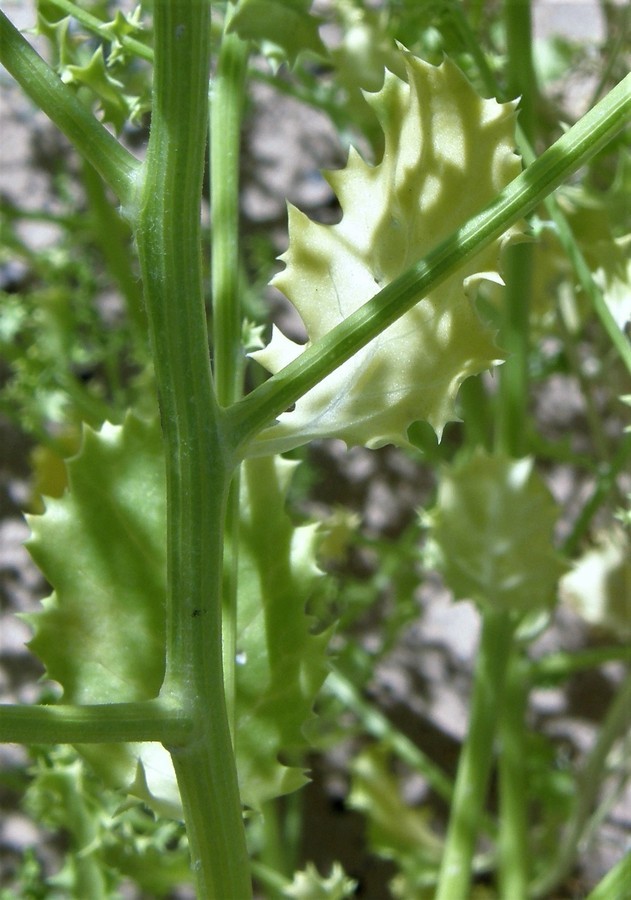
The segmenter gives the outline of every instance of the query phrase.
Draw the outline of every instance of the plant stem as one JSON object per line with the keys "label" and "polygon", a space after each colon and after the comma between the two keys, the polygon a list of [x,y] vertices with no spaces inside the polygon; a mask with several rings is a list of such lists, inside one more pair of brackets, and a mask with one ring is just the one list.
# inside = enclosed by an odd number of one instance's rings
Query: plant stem
{"label": "plant stem", "polygon": [[133,207],[133,202],[137,178],[141,165],[136,158],[119,143],[95,117],[69,86],[63,84],[51,67],[42,59],[4,14],[0,10],[0,61],[20,85],[25,92],[71,142],[79,153],[90,162],[117,196],[124,207]]}
{"label": "plant stem", "polygon": [[499,343],[509,356],[500,368],[499,379],[496,444],[499,451],[515,458],[523,457],[526,452],[528,409],[528,370],[530,299],[532,280],[532,245],[520,244],[508,248],[505,270],[506,285],[503,309],[503,324]]}
{"label": "plant stem", "polygon": [[248,45],[237,36],[224,30],[211,97],[211,145],[210,150],[211,184],[212,264],[213,342],[214,352],[213,368],[218,402],[225,407],[241,397],[244,357],[241,337],[242,325],[239,291],[240,271],[239,232],[239,170],[241,126],[248,57]]}
{"label": "plant stem", "polygon": [[527,820],[526,815],[528,807],[525,765],[527,757],[525,723],[529,686],[524,661],[514,648],[508,665],[504,699],[501,710],[499,724],[500,753],[499,758],[500,825],[498,831],[499,896],[516,900],[525,900],[527,892],[529,861]]}
{"label": "plant stem", "polygon": [[613,900],[613,898],[624,898],[626,892],[631,881],[631,853],[627,853],[605,876],[593,891],[588,896],[585,900]]}
{"label": "plant stem", "polygon": [[469,731],[461,752],[450,818],[435,900],[466,900],[469,892],[476,836],[483,809],[493,758],[493,746],[496,721],[501,705],[506,668],[512,651],[514,624],[509,614],[492,610],[484,612],[470,711]]}
{"label": "plant stem", "polygon": [[453,786],[448,776],[405,735],[398,730],[378,709],[364,700],[351,681],[333,666],[325,684],[325,690],[337,698],[344,706],[355,714],[368,734],[380,740],[394,751],[400,759],[426,779],[436,793],[449,803],[453,796]]}
{"label": "plant stem", "polygon": [[[547,213],[555,224],[560,242],[572,265],[575,274],[582,288],[590,299],[602,325],[616,349],[628,371],[631,373],[631,346],[615,320],[603,296],[602,290],[595,282],[581,249],[575,239],[566,217],[553,196],[548,196],[543,200]],[[509,88],[514,88],[513,94],[502,92],[492,71],[479,47],[479,43],[471,29],[459,5],[454,4],[450,11],[468,51],[474,60],[486,89],[493,95],[506,98],[522,91],[516,85],[509,84]],[[521,111],[516,131],[518,148],[528,166],[536,159],[532,146],[531,133],[526,130],[534,115],[533,104],[527,100],[526,115]],[[594,93],[595,103],[602,90],[603,81]],[[511,28],[511,34],[516,34],[518,44],[520,27]],[[519,0],[511,1],[512,6],[519,5]]]}
{"label": "plant stem", "polygon": [[631,458],[631,434],[625,434],[621,438],[617,452],[609,465],[601,467],[596,484],[591,495],[585,503],[576,519],[571,532],[563,543],[561,550],[565,555],[570,557],[576,553],[595,516],[607,496],[617,486],[617,477],[625,468]]}
{"label": "plant stem", "polygon": [[111,743],[119,741],[159,741],[173,745],[184,742],[193,728],[190,717],[178,710],[169,708],[160,700],[145,701],[113,704],[36,706],[0,705],[0,741],[28,744],[51,743]]}
{"label": "plant stem", "polygon": [[527,680],[533,684],[542,687],[555,686],[559,683],[566,680],[575,673],[581,672],[604,665],[609,662],[620,662],[631,665],[631,644],[620,644],[615,646],[594,647],[570,653],[560,651],[546,656],[539,660],[530,662],[526,675]]}
{"label": "plant stem", "polygon": [[631,75],[629,75],[526,170],[511,182],[486,209],[471,219],[423,259],[396,279],[282,370],[253,391],[229,411],[234,447],[241,453],[247,453],[246,443],[314,386],[406,312],[463,264],[503,233],[518,220],[532,211],[541,201],[605,145],[623,128],[631,113]]}
{"label": "plant stem", "polygon": [[[507,248],[506,273],[506,288],[503,307],[504,321],[499,343],[507,350],[508,357],[499,374],[498,419],[497,445],[500,450],[516,458],[526,453],[526,437],[527,407],[529,395],[528,372],[530,310],[533,272],[533,247],[528,243]],[[519,113],[520,132],[531,146],[534,136],[534,108],[536,93],[536,83],[532,57],[532,29],[530,0],[505,0],[504,9],[508,57],[507,72],[507,96],[520,96]]]}
{"label": "plant stem", "polygon": [[135,268],[132,264],[131,239],[129,226],[113,207],[102,180],[91,165],[87,162],[82,166],[83,182],[89,202],[92,219],[93,238],[100,250],[110,273],[126,303],[127,314],[136,340],[146,340],[147,322],[142,300],[142,293]]}
{"label": "plant stem", "polygon": [[[223,406],[228,406],[243,396],[244,353],[242,343],[242,317],[240,299],[239,205],[239,171],[241,127],[248,59],[248,44],[226,30],[230,19],[227,14],[210,102],[211,133],[210,146],[212,251],[211,259],[213,332],[213,367],[218,403]],[[223,659],[225,693],[233,744],[235,740],[237,598],[238,578],[239,473],[235,472],[229,495],[225,522],[222,603]]]}
{"label": "plant stem", "polygon": [[[109,25],[76,4],[68,0],[49,0],[49,3],[71,16],[81,23],[86,29],[100,37],[105,41],[111,41],[112,35]],[[134,55],[151,62],[153,58],[153,50],[145,44],[127,35],[120,35],[118,39],[124,48]]]}
{"label": "plant stem", "polygon": [[548,867],[546,871],[532,886],[530,895],[535,898],[547,897],[566,878],[575,862],[588,821],[602,784],[605,773],[607,758],[615,741],[628,732],[631,727],[631,673],[627,673],[626,677],[610,707],[598,733],[595,743],[588,755],[580,773],[576,789],[574,809],[568,822],[566,832],[555,861]]}
{"label": "plant stem", "polygon": [[155,57],[152,123],[137,224],[137,240],[146,292],[146,301],[165,447],[167,483],[167,657],[162,695],[174,706],[182,705],[193,720],[193,735],[185,747],[170,747],[180,790],[199,897],[205,900],[247,899],[252,893],[234,756],[223,688],[221,614],[221,586],[223,525],[228,487],[233,469],[223,441],[222,420],[211,379],[201,265],[200,206],[208,117],[210,1],[171,0],[154,5]]}
{"label": "plant stem", "polygon": [[[500,895],[515,900],[525,900],[527,895],[528,869],[527,786],[525,740],[525,717],[527,708],[528,684],[524,677],[524,666],[517,647],[513,645],[506,666],[505,698],[498,716],[499,750],[498,764],[499,780],[498,878]],[[527,452],[527,433],[529,390],[530,315],[533,275],[533,246],[526,243],[507,248],[506,273],[506,289],[503,308],[503,327],[500,333],[500,342],[509,355],[499,374],[496,444],[499,451],[518,459]],[[520,96],[519,116],[520,130],[530,145],[534,140],[534,111],[536,96],[536,81],[532,56],[532,29],[530,0],[505,0],[504,9],[508,53],[507,92],[509,96]]]}

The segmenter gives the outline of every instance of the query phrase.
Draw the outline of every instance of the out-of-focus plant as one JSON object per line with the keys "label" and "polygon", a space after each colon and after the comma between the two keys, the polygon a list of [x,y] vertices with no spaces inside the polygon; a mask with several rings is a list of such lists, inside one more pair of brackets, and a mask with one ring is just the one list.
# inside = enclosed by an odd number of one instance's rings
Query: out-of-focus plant
{"label": "out-of-focus plant", "polygon": [[[322,21],[303,0],[240,0],[235,4],[160,0],[127,13],[106,3],[40,2],[36,30],[51,41],[52,64],[45,63],[1,13],[2,62],[28,95],[62,131],[81,159],[82,209],[70,192],[54,222],[64,236],[54,250],[35,254],[18,234],[22,212],[6,203],[5,258],[21,258],[31,285],[1,299],[0,342],[8,373],[1,407],[39,443],[37,468],[46,511],[31,518],[30,552],[55,590],[34,616],[32,647],[63,691],[59,703],[0,707],[0,737],[38,747],[26,804],[47,826],[66,828],[69,858],[40,896],[111,897],[125,877],[158,897],[190,875],[201,898],[251,897],[253,880],[268,897],[348,897],[357,885],[337,862],[328,873],[300,863],[293,793],[304,784],[308,738],[322,747],[342,739],[339,709],[353,713],[357,732],[375,740],[352,761],[350,804],[365,816],[372,850],[395,863],[394,896],[465,900],[475,874],[493,875],[499,897],[544,897],[567,877],[577,857],[628,711],[631,677],[625,676],[581,771],[554,771],[554,746],[526,727],[529,690],[606,661],[628,661],[628,650],[616,641],[588,652],[529,661],[528,646],[549,621],[559,592],[589,606],[588,619],[608,626],[628,614],[627,527],[618,480],[631,453],[622,422],[631,364],[624,203],[630,173],[622,152],[631,105],[628,78],[614,84],[620,48],[610,43],[589,110],[569,129],[537,86],[528,3],[506,0],[501,17],[444,0],[423,4],[334,1]],[[267,345],[239,247],[239,146],[249,78],[263,79],[328,114],[345,142],[356,140],[344,168],[324,174],[342,210],[339,223],[324,226],[291,206],[285,268],[273,281],[301,316],[308,340],[300,345],[274,327]],[[415,615],[414,590],[433,568],[456,598],[477,603],[482,624],[467,731],[455,781],[361,695],[376,663]],[[395,443],[414,463],[431,468],[435,498],[396,543],[357,532],[357,519],[341,510],[323,522],[296,522],[286,508],[296,463],[282,456],[329,437],[373,449]],[[549,375],[571,373],[580,385],[588,424],[587,447],[538,433],[530,396]],[[591,478],[592,490],[560,545],[555,539],[562,511],[545,486],[545,465],[559,459]],[[400,768],[422,776],[450,808],[446,831],[403,799]],[[381,592],[395,608],[372,655],[353,641],[354,630]],[[209,124],[211,242],[208,266],[200,215]],[[568,71],[571,50],[556,45],[538,74],[543,81]],[[151,128],[142,161],[127,148],[147,118]],[[492,815],[485,803],[493,767],[498,771],[499,811]],[[19,874],[23,888],[38,881],[37,865],[29,858]],[[598,515],[605,520],[603,537],[580,556]],[[354,552],[370,560],[359,579],[344,562]],[[54,483],[53,462],[70,449],[77,452]],[[102,295],[111,284],[120,298],[112,314]],[[599,351],[585,364],[587,338]],[[595,588],[585,599],[586,572]]]}

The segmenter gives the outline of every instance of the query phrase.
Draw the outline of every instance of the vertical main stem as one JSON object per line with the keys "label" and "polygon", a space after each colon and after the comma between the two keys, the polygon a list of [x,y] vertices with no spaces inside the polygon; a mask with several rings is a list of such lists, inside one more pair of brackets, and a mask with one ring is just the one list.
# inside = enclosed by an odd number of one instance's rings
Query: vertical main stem
{"label": "vertical main stem", "polygon": [[194,722],[190,743],[171,750],[181,795],[200,900],[248,899],[252,893],[236,771],[223,687],[221,619],[221,574],[224,514],[232,467],[224,446],[222,416],[212,385],[202,281],[200,208],[207,130],[207,102],[210,61],[210,0],[160,0],[154,6],[155,61],[152,124],[143,182],[138,200],[136,232],[141,263],[166,454],[168,530],[167,539],[167,655],[163,697],[172,704],[185,707]]}

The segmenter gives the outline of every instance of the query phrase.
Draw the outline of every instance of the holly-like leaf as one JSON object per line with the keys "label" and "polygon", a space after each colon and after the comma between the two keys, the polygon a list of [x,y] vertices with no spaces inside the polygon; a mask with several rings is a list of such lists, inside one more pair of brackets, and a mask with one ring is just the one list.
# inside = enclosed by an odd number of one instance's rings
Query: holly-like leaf
{"label": "holly-like leaf", "polygon": [[500,456],[492,456],[479,451],[470,459],[443,470],[435,507],[427,516],[437,565],[457,599],[472,599],[484,607],[521,614],[544,609],[555,602],[558,580],[568,567],[553,550],[553,533],[558,514],[557,507],[545,485],[533,468],[532,458],[515,460]]}
{"label": "holly-like leaf", "polygon": [[309,12],[312,0],[239,0],[230,19],[229,31],[235,31],[242,39],[256,41],[275,68],[286,60],[292,67],[299,53],[309,51],[319,56],[326,56],[327,52],[317,30],[321,21]]}
{"label": "holly-like leaf", "polygon": [[[48,675],[63,686],[63,702],[80,704],[146,700],[158,696],[165,666],[166,521],[164,461],[159,426],[129,416],[123,427],[106,424],[99,433],[86,428],[81,452],[67,463],[69,490],[61,499],[47,499],[45,515],[31,517],[30,552],[55,590],[40,612],[26,617],[36,632],[30,646],[45,663]],[[268,799],[298,788],[306,780],[300,765],[306,742],[302,730],[326,673],[325,657],[328,633],[312,636],[305,608],[322,577],[315,565],[315,526],[294,527],[283,508],[292,464],[263,459],[248,462],[243,480],[237,665],[237,761],[243,802],[254,809]],[[169,754],[160,744],[81,745],[80,751],[109,784],[141,798],[161,814],[179,816],[179,795]],[[280,754],[297,763],[296,767],[280,764]]]}
{"label": "holly-like leaf", "polygon": [[56,591],[44,604],[44,612],[28,617],[36,629],[30,648],[45,661],[49,676],[62,684],[66,703],[99,703],[140,700],[158,696],[164,673],[165,614],[164,609],[166,559],[164,541],[155,537],[165,532],[164,473],[159,427],[129,416],[123,429],[107,424],[97,433],[86,427],[81,452],[68,463],[69,491],[60,499],[47,499],[45,515],[29,517],[33,535],[27,544],[30,553]]}
{"label": "holly-like leaf", "polygon": [[[30,647],[45,663],[48,675],[63,687],[63,702],[80,704],[140,701],[157,697],[162,683],[165,663],[165,616],[166,550],[164,537],[166,524],[164,465],[159,425],[128,416],[123,428],[106,423],[99,433],[85,427],[81,452],[67,463],[69,491],[60,499],[46,499],[46,513],[29,518],[32,534],[27,546],[33,558],[55,590],[43,603],[43,611],[25,617],[35,631]],[[159,744],[99,745],[81,745],[80,750],[110,786],[126,789],[152,804],[158,812],[173,815],[179,810],[179,795],[167,752]]]}
{"label": "holly-like leaf", "polygon": [[[521,169],[514,148],[515,103],[502,104],[480,98],[459,70],[447,60],[439,67],[431,66],[401,49],[408,82],[387,71],[382,90],[366,96],[384,131],[385,149],[381,163],[371,167],[352,149],[345,170],[324,173],[342,205],[343,218],[331,227],[312,222],[294,207],[289,208],[290,246],[282,258],[287,268],[273,280],[302,316],[310,344],[316,341],[420,259],[488,203]],[[497,268],[503,236],[482,252],[297,402],[295,409],[284,414],[259,436],[252,453],[277,452],[319,437],[340,437],[348,443],[374,447],[389,443],[405,444],[408,426],[418,420],[427,420],[439,434],[448,420],[455,418],[454,401],[461,382],[497,362],[502,355],[489,328],[480,319],[473,299],[480,280],[501,281]],[[252,355],[271,372],[276,373],[305,349],[274,330],[269,347]]]}
{"label": "holly-like leaf", "polygon": [[[316,524],[295,528],[285,510],[286,493],[295,464],[284,460],[266,457],[246,461],[242,481],[242,504],[239,552],[239,580],[237,658],[237,749],[238,772],[249,804],[257,807],[267,799],[297,789],[307,780],[301,767],[301,757],[306,745],[303,728],[311,717],[314,699],[327,673],[325,655],[330,633],[309,634],[310,621],[304,610],[323,580],[315,564]],[[277,758],[281,749],[285,761],[295,765],[282,765]]]}

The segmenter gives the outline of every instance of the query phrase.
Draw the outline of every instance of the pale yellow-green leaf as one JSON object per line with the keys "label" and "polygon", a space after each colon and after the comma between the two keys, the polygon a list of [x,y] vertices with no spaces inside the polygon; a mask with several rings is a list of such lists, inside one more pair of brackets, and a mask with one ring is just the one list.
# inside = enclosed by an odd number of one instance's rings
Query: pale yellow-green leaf
{"label": "pale yellow-green leaf", "polygon": [[[340,202],[344,215],[339,223],[328,227],[311,221],[293,206],[289,208],[290,247],[283,257],[287,268],[273,281],[300,312],[311,344],[319,339],[426,254],[482,208],[520,171],[520,162],[514,151],[515,104],[482,99],[451,61],[436,68],[399,49],[407,71],[408,82],[387,71],[382,90],[366,96],[384,132],[385,150],[379,165],[369,165],[351,148],[346,169],[324,173]],[[502,281],[497,268],[504,236],[489,246],[363,349],[300,399],[293,411],[282,414],[277,422],[262,433],[251,451],[256,454],[288,449],[318,437],[338,437],[349,443],[374,447],[389,443],[405,444],[408,426],[416,420],[428,420],[439,435],[447,421],[455,417],[454,400],[464,379],[490,367],[502,357],[491,330],[479,318],[474,298],[480,280]],[[252,355],[274,374],[304,350],[275,329],[269,347]]]}
{"label": "pale yellow-green leaf", "polygon": [[587,623],[603,631],[609,632],[624,640],[631,638],[631,543],[627,534],[620,526],[600,535],[595,545],[584,553],[571,572],[567,573],[561,581],[560,592],[562,599],[571,605]]}

